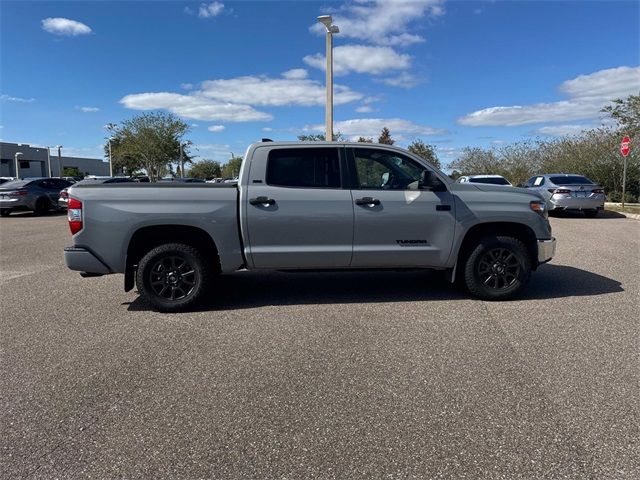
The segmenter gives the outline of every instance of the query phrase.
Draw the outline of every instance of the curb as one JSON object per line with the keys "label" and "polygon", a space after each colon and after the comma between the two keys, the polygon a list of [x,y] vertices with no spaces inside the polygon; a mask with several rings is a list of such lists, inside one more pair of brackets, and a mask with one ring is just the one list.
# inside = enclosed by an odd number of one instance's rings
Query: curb
{"label": "curb", "polygon": [[[620,203],[609,202],[605,202],[604,206],[606,211],[614,212],[623,216],[627,218],[638,220],[640,220],[640,214],[639,214],[624,212],[612,209],[607,210],[607,207],[621,207]],[[635,204],[633,205],[637,205],[639,204]]]}

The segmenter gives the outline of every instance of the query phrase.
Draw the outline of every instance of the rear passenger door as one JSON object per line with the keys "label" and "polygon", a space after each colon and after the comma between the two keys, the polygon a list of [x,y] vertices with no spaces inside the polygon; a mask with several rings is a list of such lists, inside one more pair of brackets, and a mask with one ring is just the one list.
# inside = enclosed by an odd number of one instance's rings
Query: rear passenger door
{"label": "rear passenger door", "polygon": [[296,146],[295,147],[267,146],[257,148],[254,152],[249,169],[247,192],[244,196],[247,234],[245,252],[255,268],[333,268],[348,267],[351,261],[353,233],[353,206],[351,194],[348,186],[342,147],[330,146]]}

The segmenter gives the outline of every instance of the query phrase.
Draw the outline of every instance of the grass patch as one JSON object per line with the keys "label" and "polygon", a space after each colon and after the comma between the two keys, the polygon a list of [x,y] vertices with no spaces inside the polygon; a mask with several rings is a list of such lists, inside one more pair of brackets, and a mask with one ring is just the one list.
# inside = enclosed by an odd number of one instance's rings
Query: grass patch
{"label": "grass patch", "polygon": [[625,206],[624,208],[618,205],[606,205],[604,210],[608,210],[618,212],[636,214],[640,215],[640,206]]}

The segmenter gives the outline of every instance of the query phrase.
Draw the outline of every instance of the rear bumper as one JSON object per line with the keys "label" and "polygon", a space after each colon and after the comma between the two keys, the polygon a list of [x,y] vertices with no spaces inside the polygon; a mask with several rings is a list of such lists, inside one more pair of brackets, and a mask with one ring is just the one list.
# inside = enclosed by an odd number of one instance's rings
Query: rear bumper
{"label": "rear bumper", "polygon": [[58,201],[58,208],[63,209],[67,209],[68,205],[68,199],[63,198],[59,198]]}
{"label": "rear bumper", "polygon": [[29,209],[23,198],[0,198],[0,209],[6,210]]}
{"label": "rear bumper", "polygon": [[599,195],[595,197],[575,198],[552,198],[549,202],[550,210],[583,210],[604,209],[604,195]]}
{"label": "rear bumper", "polygon": [[82,272],[101,274],[106,274],[110,273],[110,269],[93,254],[89,250],[79,247],[68,247],[64,249],[64,255],[65,263],[69,269]]}
{"label": "rear bumper", "polygon": [[545,263],[552,259],[555,254],[556,248],[556,238],[552,238],[548,240],[537,240],[538,254],[538,263]]}

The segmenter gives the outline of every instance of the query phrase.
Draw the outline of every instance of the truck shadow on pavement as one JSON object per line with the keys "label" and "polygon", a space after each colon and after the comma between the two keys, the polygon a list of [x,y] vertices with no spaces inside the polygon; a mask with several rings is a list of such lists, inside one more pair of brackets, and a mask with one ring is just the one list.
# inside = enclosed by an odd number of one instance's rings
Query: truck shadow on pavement
{"label": "truck shadow on pavement", "polygon": [[[473,299],[463,288],[450,284],[441,272],[429,271],[360,271],[348,272],[285,273],[281,272],[243,272],[219,277],[214,286],[210,301],[201,306],[197,311],[246,309],[268,306],[319,304],[338,304]],[[521,296],[513,301],[599,295],[624,291],[620,282],[591,272],[568,266],[548,264],[540,267]],[[151,310],[150,305],[140,297],[127,305],[130,311]]]}

